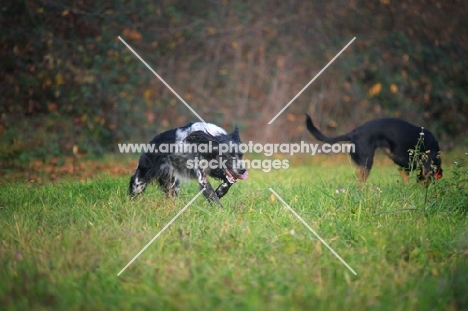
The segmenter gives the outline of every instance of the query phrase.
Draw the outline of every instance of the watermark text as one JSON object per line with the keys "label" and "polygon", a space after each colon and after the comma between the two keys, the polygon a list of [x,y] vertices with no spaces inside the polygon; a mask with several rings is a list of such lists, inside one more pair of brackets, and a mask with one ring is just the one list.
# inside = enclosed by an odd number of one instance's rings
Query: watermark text
{"label": "watermark text", "polygon": [[314,143],[307,143],[303,141],[299,143],[269,143],[263,144],[250,142],[237,144],[231,142],[223,144],[214,144],[210,141],[209,143],[197,144],[184,143],[168,144],[142,144],[122,143],[118,144],[119,153],[159,153],[163,154],[186,153],[215,154],[221,155],[231,153],[250,153],[263,154],[268,157],[274,154],[294,155],[297,154],[309,154],[312,156],[319,154],[324,154],[355,153],[355,145],[351,143],[320,144]]}

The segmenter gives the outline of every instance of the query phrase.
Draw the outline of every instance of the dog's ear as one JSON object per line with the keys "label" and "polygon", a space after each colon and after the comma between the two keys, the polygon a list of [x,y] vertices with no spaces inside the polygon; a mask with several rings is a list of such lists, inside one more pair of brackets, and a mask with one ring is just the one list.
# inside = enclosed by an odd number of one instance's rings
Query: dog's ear
{"label": "dog's ear", "polygon": [[239,143],[241,142],[240,139],[239,131],[237,125],[236,125],[234,130],[230,135],[231,138],[234,142]]}

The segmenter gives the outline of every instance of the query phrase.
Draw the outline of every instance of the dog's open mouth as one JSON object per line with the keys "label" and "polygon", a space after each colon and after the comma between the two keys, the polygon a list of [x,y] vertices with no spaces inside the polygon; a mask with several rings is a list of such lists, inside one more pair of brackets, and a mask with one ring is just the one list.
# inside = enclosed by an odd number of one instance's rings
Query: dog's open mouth
{"label": "dog's open mouth", "polygon": [[236,174],[227,169],[225,169],[226,176],[229,182],[231,183],[235,183],[238,179],[242,180],[246,180],[248,177],[248,173],[247,171],[241,175]]}

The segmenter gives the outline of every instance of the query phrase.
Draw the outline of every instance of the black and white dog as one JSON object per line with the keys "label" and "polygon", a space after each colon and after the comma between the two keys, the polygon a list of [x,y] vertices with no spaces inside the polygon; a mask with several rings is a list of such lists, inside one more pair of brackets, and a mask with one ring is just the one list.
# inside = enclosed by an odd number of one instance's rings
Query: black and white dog
{"label": "black and white dog", "polygon": [[[213,124],[200,122],[190,123],[185,126],[169,130],[159,134],[152,139],[149,144],[154,147],[153,152],[146,152],[141,155],[138,166],[134,174],[130,179],[129,194],[133,197],[143,192],[149,182],[156,180],[168,197],[173,197],[178,195],[181,179],[196,179],[205,196],[209,202],[215,202],[221,207],[220,199],[227,193],[229,189],[238,179],[243,180],[247,179],[248,174],[242,161],[243,154],[239,151],[240,139],[239,132],[237,128],[230,135],[223,129]],[[208,175],[223,182],[214,190],[208,180]]]}

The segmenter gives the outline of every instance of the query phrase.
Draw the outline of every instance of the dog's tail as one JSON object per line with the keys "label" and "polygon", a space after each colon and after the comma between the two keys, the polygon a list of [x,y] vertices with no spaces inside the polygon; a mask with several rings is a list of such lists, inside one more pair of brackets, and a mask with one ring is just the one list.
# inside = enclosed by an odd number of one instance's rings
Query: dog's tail
{"label": "dog's tail", "polygon": [[324,135],[320,130],[316,128],[312,121],[312,120],[308,114],[306,114],[306,123],[308,131],[318,140],[324,142],[332,144],[335,143],[342,141],[350,141],[349,133],[334,137],[329,137]]}

